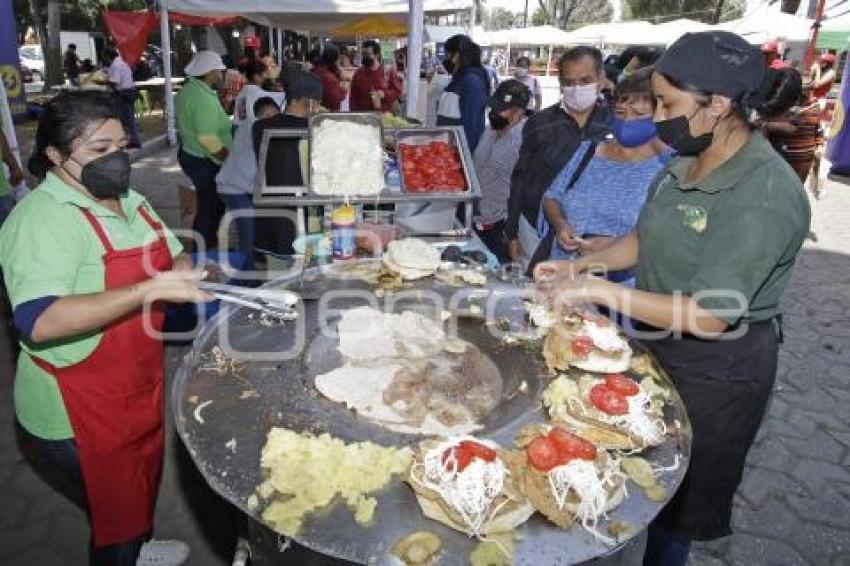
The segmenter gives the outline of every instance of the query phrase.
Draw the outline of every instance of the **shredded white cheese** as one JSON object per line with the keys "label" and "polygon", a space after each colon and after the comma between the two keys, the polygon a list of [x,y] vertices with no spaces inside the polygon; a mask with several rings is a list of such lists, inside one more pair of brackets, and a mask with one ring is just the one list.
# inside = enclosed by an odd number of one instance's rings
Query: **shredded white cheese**
{"label": "shredded white cheese", "polygon": [[656,445],[662,441],[666,432],[666,426],[662,419],[651,416],[649,412],[651,399],[647,393],[642,390],[638,394],[626,397],[629,407],[628,413],[621,415],[605,415],[604,419],[608,424],[625,429],[648,445]]}
{"label": "shredded white cheese", "polygon": [[467,436],[455,438],[442,443],[425,453],[422,466],[424,466],[421,483],[426,487],[438,492],[445,501],[458,513],[468,527],[472,536],[480,536],[482,531],[499,509],[491,509],[493,502],[502,490],[508,471],[499,458],[490,463],[476,457],[463,471],[457,471],[458,464],[454,456],[450,455],[443,461],[444,453],[464,440],[469,440],[496,449],[493,443]]}
{"label": "shredded white cheese", "polygon": [[575,515],[585,529],[598,539],[609,544],[613,544],[614,540],[598,532],[595,528],[599,518],[606,516],[606,507],[608,500],[608,491],[605,486],[613,487],[622,473],[619,469],[619,460],[609,455],[605,465],[599,469],[595,463],[587,460],[579,459],[573,459],[566,464],[553,469],[548,473],[548,477],[553,496],[559,508],[563,509],[566,504],[568,496],[571,491],[578,497],[579,501],[575,511]]}
{"label": "shredded white cheese", "polygon": [[347,197],[377,195],[384,189],[384,158],[379,129],[371,125],[355,123],[350,121],[325,119],[313,132],[311,143],[311,187],[315,194]]}

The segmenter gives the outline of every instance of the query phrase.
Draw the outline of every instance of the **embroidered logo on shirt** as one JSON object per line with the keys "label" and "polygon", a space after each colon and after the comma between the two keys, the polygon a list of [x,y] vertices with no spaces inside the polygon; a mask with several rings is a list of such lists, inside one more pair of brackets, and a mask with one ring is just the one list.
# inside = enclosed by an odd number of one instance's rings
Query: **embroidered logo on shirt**
{"label": "embroidered logo on shirt", "polygon": [[676,208],[684,213],[682,221],[684,225],[697,233],[702,233],[707,227],[708,218],[707,211],[701,206],[679,204]]}

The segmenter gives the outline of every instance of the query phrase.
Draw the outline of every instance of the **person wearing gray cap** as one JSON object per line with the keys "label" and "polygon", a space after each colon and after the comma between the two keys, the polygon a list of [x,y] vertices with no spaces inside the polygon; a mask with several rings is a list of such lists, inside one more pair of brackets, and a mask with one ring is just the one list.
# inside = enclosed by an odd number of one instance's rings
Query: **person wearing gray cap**
{"label": "person wearing gray cap", "polygon": [[[776,375],[778,344],[781,340],[780,300],[788,285],[797,255],[809,230],[810,208],[800,179],[753,126],[751,119],[774,117],[791,107],[800,94],[801,78],[797,71],[766,69],[759,50],[731,32],[713,31],[683,35],[658,61],[651,81],[658,104],[655,118],[659,137],[678,154],[653,181],[635,231],[603,250],[566,262],[547,262],[536,266],[535,278],[544,290],[562,301],[607,305],[642,323],[640,337],[675,384],[687,410],[693,434],[689,465],[682,485],[649,528],[644,565],[680,566],[686,564],[692,540],[711,540],[731,534],[730,522],[733,496],[742,478],[746,457],[766,409]],[[634,290],[604,279],[580,274],[592,266],[612,270],[636,267],[637,282]]]}
{"label": "person wearing gray cap", "polygon": [[519,155],[523,129],[526,121],[526,109],[531,98],[531,93],[526,85],[516,80],[508,80],[500,84],[488,102],[489,109],[489,127],[485,129],[473,154],[473,163],[481,188],[482,196],[476,207],[476,214],[473,219],[475,231],[488,248],[496,255],[500,262],[510,262],[504,230],[508,209],[511,174]]}
{"label": "person wearing gray cap", "polygon": [[178,161],[182,169],[192,182],[197,195],[197,210],[192,230],[202,238],[206,248],[215,248],[217,244],[217,230],[224,211],[224,206],[217,193],[216,177],[233,144],[231,121],[222,107],[215,89],[221,84],[225,67],[220,56],[212,51],[204,50],[195,54],[185,70],[189,78],[175,98],[175,114],[179,145]]}

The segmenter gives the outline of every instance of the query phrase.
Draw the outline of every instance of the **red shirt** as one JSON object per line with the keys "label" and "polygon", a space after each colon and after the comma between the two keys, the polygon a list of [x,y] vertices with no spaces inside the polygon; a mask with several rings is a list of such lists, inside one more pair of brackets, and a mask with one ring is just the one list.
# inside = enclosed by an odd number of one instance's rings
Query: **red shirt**
{"label": "red shirt", "polygon": [[387,71],[382,65],[375,69],[367,69],[361,66],[355,73],[351,84],[350,103],[350,111],[375,111],[371,95],[371,91],[382,90],[385,95],[381,103],[381,111],[390,111],[393,104],[401,97],[401,87],[394,73]]}
{"label": "red shirt", "polygon": [[315,65],[312,70],[313,74],[318,77],[322,85],[322,106],[332,111],[339,111],[341,103],[344,99],[347,92],[343,89],[338,72],[324,65]]}

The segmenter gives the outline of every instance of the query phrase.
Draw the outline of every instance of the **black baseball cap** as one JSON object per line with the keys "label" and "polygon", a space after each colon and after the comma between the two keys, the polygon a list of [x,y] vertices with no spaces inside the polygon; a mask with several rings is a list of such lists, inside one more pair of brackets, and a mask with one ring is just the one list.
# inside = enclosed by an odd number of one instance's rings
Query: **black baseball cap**
{"label": "black baseball cap", "polygon": [[757,92],[764,79],[766,70],[762,54],[759,49],[753,46],[736,34],[725,31],[707,31],[696,33],[687,33],[672,44],[656,63],[655,70],[681,84],[688,84],[713,94],[723,95],[735,99]]}
{"label": "black baseball cap", "polygon": [[488,104],[492,109],[498,112],[514,107],[519,108],[525,108],[528,106],[531,96],[530,90],[526,85],[519,81],[511,79],[503,82],[499,84],[493,96],[489,99]]}

